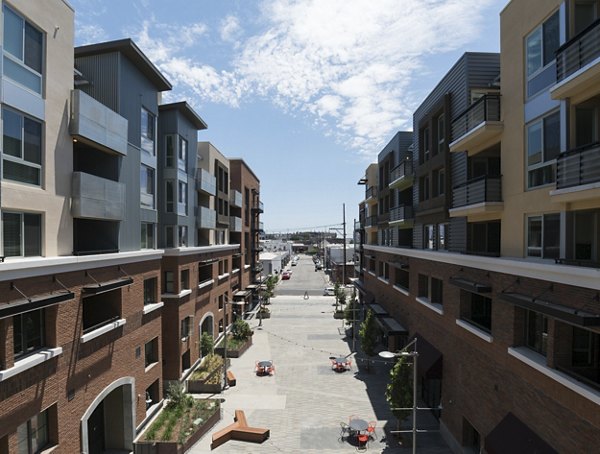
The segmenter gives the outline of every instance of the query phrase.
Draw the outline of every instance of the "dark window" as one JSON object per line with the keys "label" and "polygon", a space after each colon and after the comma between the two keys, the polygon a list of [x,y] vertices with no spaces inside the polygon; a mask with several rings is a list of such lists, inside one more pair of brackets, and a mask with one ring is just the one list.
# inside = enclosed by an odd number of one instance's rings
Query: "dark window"
{"label": "dark window", "polygon": [[181,271],[181,289],[190,289],[189,269],[186,269]]}
{"label": "dark window", "polygon": [[468,292],[461,289],[461,313],[462,319],[470,323],[487,332],[491,332],[492,322],[492,300],[479,294]]}
{"label": "dark window", "polygon": [[42,124],[38,121],[7,109],[2,108],[3,136],[3,178],[9,180],[38,186],[41,185],[42,159]]}
{"label": "dark window", "polygon": [[2,215],[3,221],[3,255],[7,257],[16,256],[41,256],[41,215],[37,214],[4,212]]}
{"label": "dark window", "polygon": [[20,454],[31,454],[40,453],[49,444],[49,430],[48,415],[49,411],[45,410],[17,427],[17,452]]}
{"label": "dark window", "polygon": [[144,279],[144,305],[157,303],[157,278]]}
{"label": "dark window", "polygon": [[45,346],[45,319],[43,310],[37,310],[13,316],[13,334],[14,356],[15,360],[35,351],[40,349]]}
{"label": "dark window", "polygon": [[165,293],[174,293],[175,289],[174,284],[174,273],[171,271],[165,271],[164,274],[164,289]]}
{"label": "dark window", "polygon": [[409,271],[403,269],[397,268],[395,270],[395,278],[394,285],[397,287],[407,290],[409,290]]}
{"label": "dark window", "polygon": [[527,125],[527,154],[528,176],[528,188],[554,183],[556,175],[556,159],[560,151],[560,112],[555,112],[543,118]]}
{"label": "dark window", "polygon": [[541,216],[532,216],[528,218],[527,255],[532,257],[553,258],[558,258],[560,254],[560,214],[549,214]]}
{"label": "dark window", "polygon": [[145,367],[158,362],[158,337],[153,339],[149,342],[145,344]]}
{"label": "dark window", "polygon": [[181,338],[186,338],[190,336],[191,332],[191,318],[187,317],[182,320],[181,321]]}
{"label": "dark window", "polygon": [[526,322],[525,327],[526,331],[525,336],[526,342],[526,346],[539,353],[545,356],[547,352],[548,322],[547,316],[534,311],[528,310],[526,312]]}

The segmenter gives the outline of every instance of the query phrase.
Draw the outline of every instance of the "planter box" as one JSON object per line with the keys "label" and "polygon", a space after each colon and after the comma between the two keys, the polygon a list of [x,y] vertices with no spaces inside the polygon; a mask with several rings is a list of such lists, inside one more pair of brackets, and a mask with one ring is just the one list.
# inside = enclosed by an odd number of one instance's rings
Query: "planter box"
{"label": "planter box", "polygon": [[[218,384],[209,384],[205,381],[199,380],[187,380],[187,388],[189,393],[205,393],[216,394],[221,392],[223,388],[223,381],[222,376],[220,381]],[[222,375],[222,370],[220,374]]]}
{"label": "planter box", "polygon": [[183,443],[174,442],[152,441],[140,441],[134,442],[134,454],[183,454],[188,450],[204,435],[216,425],[221,418],[221,409],[215,413],[189,437],[187,441]]}
{"label": "planter box", "polygon": [[[233,350],[228,347],[227,350],[227,357],[230,358],[237,358],[241,356],[252,344],[252,337],[249,337],[245,344],[240,347],[239,349],[235,350]],[[218,347],[214,349],[216,353],[222,356],[224,356],[224,351],[223,347]]]}
{"label": "planter box", "polygon": [[269,319],[271,317],[271,313],[270,312],[268,313],[262,313],[257,315],[257,319]]}
{"label": "planter box", "polygon": [[334,312],[334,319],[344,319],[344,312],[342,311],[337,311],[339,312]]}

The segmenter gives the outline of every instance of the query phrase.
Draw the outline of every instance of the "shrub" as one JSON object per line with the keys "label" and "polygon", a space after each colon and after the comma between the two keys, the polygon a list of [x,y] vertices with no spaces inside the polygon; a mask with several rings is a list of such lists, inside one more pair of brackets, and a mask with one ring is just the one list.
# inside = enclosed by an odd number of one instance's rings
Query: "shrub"
{"label": "shrub", "polygon": [[214,340],[211,334],[204,332],[201,336],[200,343],[202,357],[213,353],[214,347]]}
{"label": "shrub", "polygon": [[231,333],[234,339],[242,341],[246,340],[252,335],[252,331],[248,323],[239,317],[233,324],[231,329]]}

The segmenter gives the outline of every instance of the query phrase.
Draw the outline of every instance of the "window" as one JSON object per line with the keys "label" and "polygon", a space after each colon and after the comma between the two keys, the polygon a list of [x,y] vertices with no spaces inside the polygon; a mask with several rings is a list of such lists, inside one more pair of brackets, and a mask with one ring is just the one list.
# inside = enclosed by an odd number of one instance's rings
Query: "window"
{"label": "window", "polygon": [[171,294],[175,292],[174,279],[174,273],[171,271],[165,271],[164,274],[164,291],[165,293],[169,293]]}
{"label": "window", "polygon": [[379,262],[379,277],[387,281],[389,280],[389,267],[387,262]]}
{"label": "window", "polygon": [[166,143],[165,150],[165,165],[168,169],[174,167],[175,155],[175,136],[171,135],[167,135],[165,138]]}
{"label": "window", "polygon": [[449,224],[445,223],[441,223],[443,224],[438,224],[437,248],[439,250],[447,250],[447,237]]}
{"label": "window", "polygon": [[192,320],[189,316],[181,320],[181,338],[184,339],[190,336],[192,328]]}
{"label": "window", "polygon": [[149,342],[145,344],[145,368],[153,364],[158,362],[158,336]]}
{"label": "window", "polygon": [[420,201],[424,201],[429,200],[430,196],[430,179],[428,175],[426,176],[420,177],[419,182],[419,187]]}
{"label": "window", "polygon": [[595,210],[591,211],[578,211],[573,213],[572,220],[569,224],[572,232],[569,246],[572,252],[569,255],[575,259],[587,261],[598,262],[600,255],[600,211]]}
{"label": "window", "polygon": [[147,208],[154,209],[154,195],[155,191],[154,186],[154,169],[151,168],[142,164],[140,168],[140,198],[141,206]]}
{"label": "window", "polygon": [[188,242],[187,241],[187,226],[178,226],[178,247],[187,247]]}
{"label": "window", "polygon": [[500,221],[491,221],[489,222],[481,222],[473,223],[469,222],[467,225],[467,253],[476,255],[493,256],[500,256],[501,234],[501,225]]}
{"label": "window", "polygon": [[42,163],[42,123],[36,120],[8,109],[2,108],[3,132],[3,179],[39,186],[41,185]]}
{"label": "window", "polygon": [[445,171],[442,167],[442,169],[438,169],[433,171],[433,197],[436,197],[445,194]]}
{"label": "window", "polygon": [[535,29],[526,39],[526,51],[527,77],[530,78],[555,59],[555,52],[559,46],[559,17],[557,11],[547,20],[540,26]]}
{"label": "window", "polygon": [[165,229],[165,244],[167,248],[173,248],[174,246],[174,226],[166,226]]}
{"label": "window", "polygon": [[424,248],[433,250],[435,247],[435,225],[431,224],[429,225],[425,225],[424,228]]}
{"label": "window", "polygon": [[547,116],[528,125],[527,128],[527,155],[528,177],[528,187],[530,188],[553,183],[555,180],[556,166],[556,159],[560,152],[560,116],[559,112],[555,112]]}
{"label": "window", "polygon": [[165,206],[166,212],[171,213],[175,212],[174,211],[174,199],[175,201],[174,192],[174,182],[169,180],[168,179],[165,183],[166,194],[165,195]]}
{"label": "window", "polygon": [[141,223],[141,246],[140,244],[141,249],[155,249],[154,231],[155,227],[154,224],[146,223]]}
{"label": "window", "polygon": [[152,304],[157,303],[157,278],[144,279],[144,305]]}
{"label": "window", "polygon": [[17,452],[20,454],[29,454],[38,453],[42,451],[45,446],[49,444],[49,437],[48,410],[45,410],[22,424],[17,429]]}
{"label": "window", "polygon": [[188,203],[188,185],[186,182],[178,181],[178,214],[187,215]]}
{"label": "window", "polygon": [[548,318],[544,315],[534,311],[528,310],[526,312],[525,337],[526,346],[535,351],[545,356],[547,352],[548,322]]}
{"label": "window", "polygon": [[421,134],[422,151],[421,156],[421,161],[422,163],[430,159],[430,134],[429,129],[430,128],[426,127],[422,129]]}
{"label": "window", "polygon": [[548,214],[541,216],[532,216],[527,218],[527,256],[533,257],[552,258],[559,258],[560,254],[560,214]]}
{"label": "window", "polygon": [[181,170],[186,171],[187,167],[187,141],[181,137],[179,137],[178,163],[178,168]]}
{"label": "window", "polygon": [[461,290],[461,318],[466,321],[489,333],[491,332],[492,322],[492,300],[479,294]]}
{"label": "window", "polygon": [[189,269],[186,269],[181,271],[180,275],[181,281],[181,289],[190,289],[190,278]]}
{"label": "window", "polygon": [[7,257],[20,256],[41,256],[41,215],[37,214],[4,212],[2,215],[3,225],[3,255]]}
{"label": "window", "polygon": [[4,45],[3,74],[8,78],[39,94],[42,94],[42,82],[44,43],[43,33],[11,9],[4,5],[3,9],[4,17],[4,34],[3,39]]}
{"label": "window", "polygon": [[400,268],[396,268],[395,271],[395,275],[394,286],[407,290],[409,290],[409,271]]}
{"label": "window", "polygon": [[37,310],[13,316],[13,334],[14,356],[15,360],[40,349],[45,346],[45,319],[43,310]]}
{"label": "window", "polygon": [[445,142],[445,123],[444,114],[441,114],[437,119],[437,153],[442,153],[444,152]]}
{"label": "window", "polygon": [[152,155],[156,154],[155,153],[154,145],[155,141],[155,116],[146,109],[142,108],[141,113],[141,149],[147,152]]}
{"label": "window", "polygon": [[421,298],[426,299],[429,303],[443,305],[443,281],[439,279],[425,275],[419,274],[418,279],[418,296]]}

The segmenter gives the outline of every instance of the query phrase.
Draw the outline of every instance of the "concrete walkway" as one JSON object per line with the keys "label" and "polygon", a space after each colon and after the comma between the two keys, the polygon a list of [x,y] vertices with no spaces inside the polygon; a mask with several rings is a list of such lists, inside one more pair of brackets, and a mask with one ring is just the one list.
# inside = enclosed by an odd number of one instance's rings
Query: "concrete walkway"
{"label": "concrete walkway", "polygon": [[[350,353],[350,339],[345,338],[341,320],[332,319],[334,297],[312,296],[306,301],[302,295],[280,295],[272,299],[270,319],[263,320],[262,329],[258,327],[259,320],[249,320],[254,331],[253,344],[240,358],[231,360],[231,368],[237,379],[237,385],[223,392],[222,420],[188,452],[195,453],[209,453],[212,433],[232,423],[235,409],[244,409],[249,425],[270,428],[271,438],[262,444],[230,441],[215,449],[214,453],[323,453],[356,452],[355,446],[348,441],[340,441],[340,421],[347,422],[351,414],[369,421],[377,421],[376,436],[368,445],[368,452],[397,453],[411,453],[411,437],[406,434],[404,447],[386,431],[395,429],[396,421],[389,409],[384,397],[385,386],[388,382],[389,364],[378,362],[367,371],[361,366],[359,371],[353,358],[352,371],[337,373],[331,370],[329,356],[344,356]],[[450,453],[439,434],[419,434],[417,447],[419,453]],[[273,360],[276,370],[275,375],[259,377],[254,374],[254,363],[259,360]],[[419,419],[419,429],[436,428],[431,426],[435,419],[426,416]]]}

